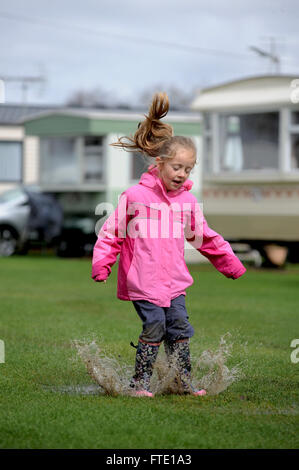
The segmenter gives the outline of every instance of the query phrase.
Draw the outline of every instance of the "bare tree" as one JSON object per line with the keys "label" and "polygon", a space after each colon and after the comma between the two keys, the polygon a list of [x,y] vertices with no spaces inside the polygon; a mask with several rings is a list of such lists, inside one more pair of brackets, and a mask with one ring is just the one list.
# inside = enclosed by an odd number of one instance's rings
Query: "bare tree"
{"label": "bare tree", "polygon": [[[98,87],[93,89],[80,89],[73,91],[66,101],[67,106],[91,108],[108,108],[128,110],[132,108],[131,104],[124,101],[111,91],[107,91]],[[179,110],[188,110],[195,95],[195,90],[188,89],[184,90],[174,85],[169,85],[157,84],[144,89],[137,98],[137,102],[133,107],[137,105],[137,107],[148,108],[149,105],[155,92],[164,91],[168,94],[170,101],[170,108],[172,111]]]}
{"label": "bare tree", "polygon": [[108,108],[113,106],[114,99],[111,94],[111,93],[101,89],[102,88],[94,88],[96,89],[86,90],[82,89],[76,90],[72,93],[66,101],[66,105],[71,106],[93,108]]}
{"label": "bare tree", "polygon": [[145,89],[139,96],[139,101],[140,105],[147,107],[150,103],[154,94],[155,93],[161,91],[167,93],[170,101],[171,110],[185,110],[189,108],[191,102],[195,95],[194,90],[187,89],[183,90],[175,86],[169,85],[157,84]]}

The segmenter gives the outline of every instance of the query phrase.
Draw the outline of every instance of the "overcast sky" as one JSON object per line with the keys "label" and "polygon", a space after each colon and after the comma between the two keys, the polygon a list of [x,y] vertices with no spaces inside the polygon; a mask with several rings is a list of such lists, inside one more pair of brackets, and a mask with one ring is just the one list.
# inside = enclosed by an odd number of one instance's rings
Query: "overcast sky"
{"label": "overcast sky", "polygon": [[[276,52],[281,58],[280,73],[299,75],[299,0],[252,0],[248,2],[231,0],[45,0],[0,0],[0,78],[7,76],[38,76],[42,73],[47,79],[45,86],[31,85],[27,94],[27,103],[63,103],[74,90],[101,88],[112,99],[134,105],[143,90],[161,83],[167,92],[167,87],[174,86],[188,91],[248,76],[274,72],[269,59],[260,57],[248,48],[254,46],[270,51],[270,37],[275,38]],[[21,102],[22,96],[20,84],[6,82],[6,102]]]}

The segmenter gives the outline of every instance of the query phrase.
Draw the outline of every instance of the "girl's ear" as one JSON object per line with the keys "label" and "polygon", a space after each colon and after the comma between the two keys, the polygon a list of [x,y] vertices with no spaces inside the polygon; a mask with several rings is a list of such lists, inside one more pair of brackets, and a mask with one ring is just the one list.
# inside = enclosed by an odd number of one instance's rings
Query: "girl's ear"
{"label": "girl's ear", "polygon": [[155,160],[155,162],[156,166],[160,166],[163,162],[161,158],[162,157],[157,156]]}

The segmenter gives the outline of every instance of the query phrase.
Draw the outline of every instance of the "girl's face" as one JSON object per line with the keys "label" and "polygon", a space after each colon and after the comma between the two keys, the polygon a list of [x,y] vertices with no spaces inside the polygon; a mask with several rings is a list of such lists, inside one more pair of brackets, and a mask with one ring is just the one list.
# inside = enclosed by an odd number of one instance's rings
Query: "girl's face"
{"label": "girl's face", "polygon": [[190,149],[182,147],[177,147],[174,158],[164,159],[160,157],[156,157],[156,163],[159,170],[160,178],[163,180],[164,184],[168,191],[175,190],[179,189],[187,179],[189,176],[191,171],[195,164],[196,158],[194,152]]}

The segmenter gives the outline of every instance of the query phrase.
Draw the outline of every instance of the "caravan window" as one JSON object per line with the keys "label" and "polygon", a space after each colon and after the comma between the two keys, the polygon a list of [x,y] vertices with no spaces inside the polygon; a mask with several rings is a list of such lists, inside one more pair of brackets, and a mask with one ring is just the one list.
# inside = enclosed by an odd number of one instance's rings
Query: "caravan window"
{"label": "caravan window", "polygon": [[221,115],[219,121],[219,143],[220,171],[229,171],[238,172],[248,170],[278,169],[279,161],[279,112],[269,112],[267,113],[239,114]]}
{"label": "caravan window", "polygon": [[103,136],[87,136],[79,138],[73,137],[51,137],[41,138],[40,142],[41,148],[41,183],[59,185],[68,184],[66,185],[91,184],[102,181],[103,177],[103,166],[104,144],[105,140]]}
{"label": "caravan window", "polygon": [[41,182],[45,184],[78,183],[80,182],[79,162],[79,156],[77,150],[75,138],[59,137],[52,137],[48,138],[41,138],[40,142],[41,172],[40,176]]}
{"label": "caravan window", "polygon": [[291,113],[291,124],[295,126],[298,126],[299,124],[299,112],[297,111],[295,111]]}
{"label": "caravan window", "polygon": [[205,174],[207,174],[211,173],[212,169],[212,131],[211,114],[209,114],[205,113],[203,117],[203,169]]}
{"label": "caravan window", "polygon": [[294,169],[299,169],[299,134],[293,134],[291,138],[291,168]]}
{"label": "caravan window", "polygon": [[14,141],[0,141],[0,182],[21,182],[22,178],[22,153],[23,151],[22,146],[22,142]]}
{"label": "caravan window", "polygon": [[291,170],[299,170],[299,111],[292,111],[291,114],[291,125],[290,129],[291,149]]}
{"label": "caravan window", "polygon": [[84,139],[84,174],[83,179],[85,182],[94,183],[101,181],[103,177],[103,165],[104,143],[104,136],[86,136]]}

